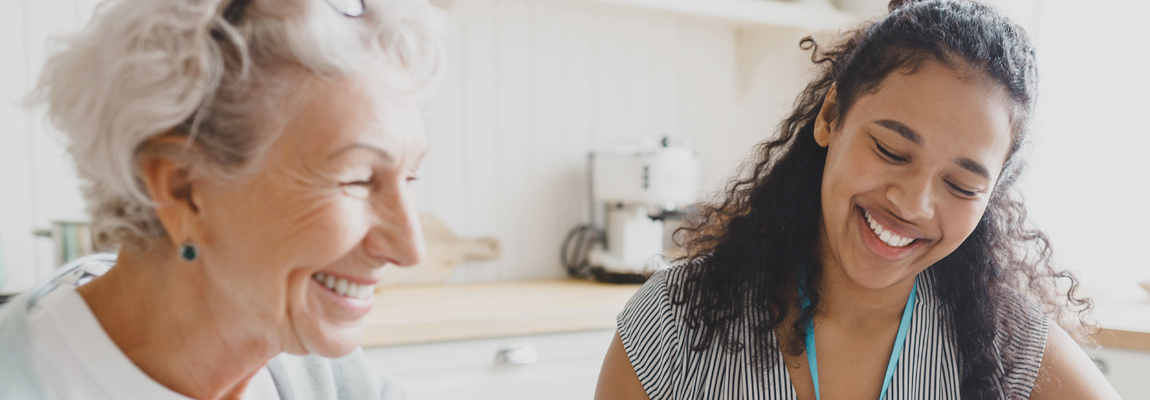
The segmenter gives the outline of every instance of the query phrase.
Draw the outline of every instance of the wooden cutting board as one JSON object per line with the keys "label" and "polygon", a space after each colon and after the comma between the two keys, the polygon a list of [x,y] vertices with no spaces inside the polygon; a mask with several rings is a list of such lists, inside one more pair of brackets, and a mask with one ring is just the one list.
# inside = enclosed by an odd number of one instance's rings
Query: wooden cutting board
{"label": "wooden cutting board", "polygon": [[379,286],[418,285],[442,284],[448,280],[458,266],[464,262],[497,259],[501,253],[501,246],[496,238],[461,239],[436,217],[430,214],[425,213],[420,216],[427,247],[426,255],[419,265],[407,267],[386,266],[386,273]]}

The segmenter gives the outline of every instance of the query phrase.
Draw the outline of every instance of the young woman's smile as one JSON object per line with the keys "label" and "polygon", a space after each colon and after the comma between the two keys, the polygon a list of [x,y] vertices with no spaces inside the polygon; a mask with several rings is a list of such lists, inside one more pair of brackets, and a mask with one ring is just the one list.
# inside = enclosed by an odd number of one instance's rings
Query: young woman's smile
{"label": "young woman's smile", "polygon": [[858,217],[859,234],[867,248],[875,257],[890,262],[899,261],[909,256],[917,250],[929,245],[931,240],[912,226],[899,222],[877,211],[872,211],[862,207],[857,207]]}

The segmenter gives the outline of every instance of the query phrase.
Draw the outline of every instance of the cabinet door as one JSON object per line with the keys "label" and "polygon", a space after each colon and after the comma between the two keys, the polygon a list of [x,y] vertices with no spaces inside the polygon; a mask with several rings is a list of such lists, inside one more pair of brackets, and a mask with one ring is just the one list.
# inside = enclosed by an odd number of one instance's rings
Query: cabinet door
{"label": "cabinet door", "polygon": [[[63,133],[53,127],[45,117],[45,110],[41,107],[28,110],[31,160],[33,205],[30,211],[35,229],[49,229],[53,220],[86,220],[84,203],[79,192],[79,185],[72,160],[66,151],[67,141]],[[49,55],[61,46],[52,39],[77,32],[90,20],[92,10],[90,6],[81,7],[81,0],[25,0],[27,29],[26,50],[29,81],[28,89],[32,89]],[[57,266],[54,254],[53,241],[46,239],[35,239],[35,268],[38,279],[46,278]],[[81,8],[86,11],[81,15]]]}
{"label": "cabinet door", "polygon": [[1109,348],[1101,348],[1092,355],[1107,378],[1123,399],[1146,399],[1150,397],[1150,352]]}
{"label": "cabinet door", "polygon": [[25,14],[27,0],[0,2],[0,54],[8,55],[0,64],[0,142],[0,270],[0,274],[5,276],[4,283],[0,287],[0,293],[23,291],[30,287],[36,279],[34,265],[32,229],[33,231],[32,161],[29,123],[31,119],[23,106],[24,96],[32,86],[26,54],[28,23]]}
{"label": "cabinet door", "polygon": [[[583,400],[592,398],[603,358],[614,334],[614,330],[594,331],[398,346],[367,349],[368,358],[376,370],[392,378],[407,400],[474,399],[526,400],[530,399]],[[502,362],[499,355],[502,351],[504,355]]]}
{"label": "cabinet door", "polygon": [[61,134],[52,128],[45,118],[43,108],[24,108],[24,97],[33,89],[50,49],[59,49],[49,39],[77,31],[90,20],[98,0],[14,0],[0,2],[0,54],[9,55],[0,65],[0,146],[0,264],[7,278],[0,288],[0,292],[15,292],[27,290],[56,267],[51,240],[36,240],[32,235],[33,229],[50,227],[50,221],[85,219],[85,212],[73,166]]}

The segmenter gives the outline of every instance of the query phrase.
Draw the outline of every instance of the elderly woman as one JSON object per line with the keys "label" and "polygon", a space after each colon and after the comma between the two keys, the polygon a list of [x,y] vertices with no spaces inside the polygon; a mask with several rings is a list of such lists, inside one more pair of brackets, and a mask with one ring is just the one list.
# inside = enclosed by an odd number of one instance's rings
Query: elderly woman
{"label": "elderly woman", "polygon": [[441,67],[442,16],[424,0],[126,0],[103,5],[94,22],[47,63],[38,92],[55,124],[67,134],[100,245],[119,247],[118,254],[82,259],[44,287],[10,302],[0,313],[0,399],[367,399],[387,397],[387,386],[368,370],[359,342],[383,266],[417,264],[424,249],[410,185],[425,150],[420,103]]}

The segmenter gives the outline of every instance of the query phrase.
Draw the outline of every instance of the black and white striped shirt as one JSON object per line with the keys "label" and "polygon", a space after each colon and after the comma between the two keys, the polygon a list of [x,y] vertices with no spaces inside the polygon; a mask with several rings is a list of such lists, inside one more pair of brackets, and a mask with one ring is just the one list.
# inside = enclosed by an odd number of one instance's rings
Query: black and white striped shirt
{"label": "black and white striped shirt", "polygon": [[[797,399],[781,354],[774,353],[775,361],[766,373],[757,370],[748,351],[724,352],[716,339],[704,352],[691,350],[701,340],[701,332],[685,325],[687,306],[672,304],[668,287],[682,284],[687,273],[685,268],[672,268],[655,274],[629,302],[617,320],[621,341],[642,385],[652,400],[743,399]],[[960,399],[958,354],[953,332],[940,309],[942,305],[935,295],[932,274],[922,273],[917,277],[918,291],[905,344],[885,400],[937,399],[942,400]],[[1018,363],[1007,373],[1006,386],[998,391],[1010,399],[1027,399],[1035,382],[1045,346],[1049,320],[1036,308],[1028,304],[1018,304],[1013,310],[1025,310],[1022,314],[1009,316],[1011,334],[1005,350],[1017,355]],[[749,343],[753,331],[744,319],[731,326],[740,343]]]}

